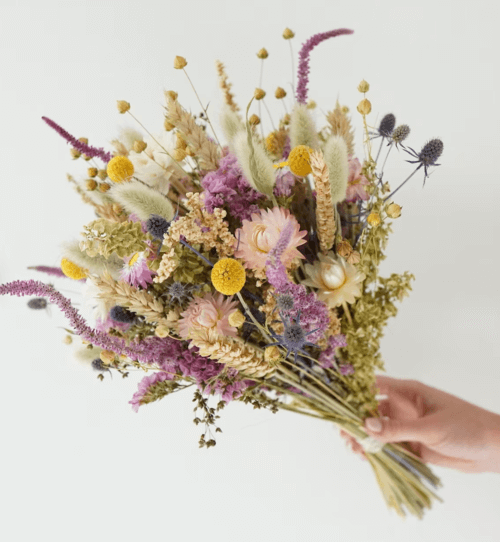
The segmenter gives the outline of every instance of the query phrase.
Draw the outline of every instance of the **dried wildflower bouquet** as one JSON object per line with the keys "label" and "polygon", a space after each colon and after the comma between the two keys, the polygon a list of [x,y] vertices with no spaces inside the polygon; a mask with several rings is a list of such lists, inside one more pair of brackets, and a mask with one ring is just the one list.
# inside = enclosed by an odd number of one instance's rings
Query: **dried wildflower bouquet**
{"label": "dried wildflower bouquet", "polygon": [[[220,410],[233,400],[276,411],[283,409],[332,422],[362,444],[387,502],[403,516],[405,507],[418,518],[437,496],[425,483],[438,488],[440,481],[406,444],[384,444],[366,436],[362,420],[378,414],[374,370],[384,368],[378,346],[388,319],[397,313],[396,301],[401,301],[411,289],[411,273],[379,277],[378,268],[384,254],[393,219],[400,217],[401,209],[391,196],[420,169],[434,166],[444,147],[439,139],[430,140],[419,153],[403,145],[410,131],[407,125],[396,126],[394,114],[385,115],[378,128],[370,128],[369,84],[363,80],[357,89],[364,95],[357,108],[363,123],[365,159],[356,158],[349,109],[338,104],[326,115],[326,126],[318,131],[313,116],[314,103],[307,100],[310,51],[321,41],[353,31],[341,29],[314,35],[300,49],[297,84],[288,114],[285,89],[278,88],[274,96],[283,103],[284,113],[277,126],[265,133],[260,116],[267,92],[258,87],[244,112],[237,107],[222,63],[216,63],[225,102],[219,118],[223,133],[216,134],[205,108],[196,117],[183,108],[175,91],[166,91],[164,131],[156,136],[128,130],[114,143],[114,152],[90,146],[85,138],[76,139],[49,118],[43,119],[71,144],[72,156],[89,162],[86,178],[68,177],[85,202],[93,206],[96,218],[84,227],[79,240],[66,243],[60,268],[39,266],[34,269],[85,282],[85,298],[95,311],[95,328],[91,328],[64,296],[42,281],[16,281],[0,287],[1,294],[38,296],[29,303],[36,309],[53,302],[69,317],[72,338],[80,337],[78,353],[101,377],[116,370],[126,376],[135,368],[147,373],[131,401],[133,409],[189,387],[195,389],[196,423],[206,426],[199,446],[213,447]],[[408,152],[417,168],[394,191],[383,178],[384,163],[394,146]],[[119,112],[134,117],[128,102],[118,101]],[[185,58],[175,57],[174,67],[187,73]],[[380,140],[378,155],[373,158],[371,141]],[[291,43],[294,33],[287,28],[282,36]],[[268,54],[263,48],[257,55],[263,64]],[[221,396],[215,407],[208,404],[213,395]],[[379,157],[384,146],[385,160],[379,168]]]}

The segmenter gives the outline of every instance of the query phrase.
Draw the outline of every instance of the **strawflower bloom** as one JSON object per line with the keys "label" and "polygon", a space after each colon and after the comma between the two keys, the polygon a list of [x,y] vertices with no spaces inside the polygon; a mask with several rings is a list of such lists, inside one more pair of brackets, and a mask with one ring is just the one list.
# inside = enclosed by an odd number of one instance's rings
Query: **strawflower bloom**
{"label": "strawflower bloom", "polygon": [[145,256],[144,252],[138,252],[124,259],[125,263],[120,273],[120,279],[135,287],[147,288],[147,285],[153,283],[153,277],[155,273],[150,270],[147,264],[147,260]]}
{"label": "strawflower bloom", "polygon": [[244,220],[242,228],[236,230],[236,237],[240,242],[239,249],[235,252],[235,256],[242,259],[245,263],[245,267],[257,270],[265,268],[269,253],[279,241],[281,233],[289,223],[292,227],[292,232],[288,245],[280,257],[284,265],[288,266],[297,258],[305,258],[296,248],[306,243],[305,238],[307,231],[300,231],[300,225],[294,216],[286,209],[278,207],[266,210],[261,210],[260,214],[252,214],[251,220]]}
{"label": "strawflower bloom", "polygon": [[340,256],[335,257],[334,253],[331,251],[326,255],[319,253],[319,259],[313,265],[305,264],[305,271],[308,278],[301,283],[319,290],[317,294],[319,299],[325,301],[330,308],[334,308],[345,303],[354,303],[356,297],[361,297],[361,285],[366,276],[352,265],[348,263]]}
{"label": "strawflower bloom", "polygon": [[178,321],[178,331],[180,336],[185,339],[188,339],[194,331],[214,331],[221,336],[237,337],[237,329],[229,324],[229,316],[235,309],[238,305],[238,301],[233,301],[232,298],[226,298],[220,293],[214,295],[209,293],[202,297],[197,297],[192,300],[185,311],[181,313],[182,318]]}
{"label": "strawflower bloom", "polygon": [[361,164],[357,158],[351,156],[348,161],[349,170],[348,183],[345,200],[348,202],[354,202],[358,200],[366,201],[370,197],[364,188],[370,184],[369,180],[362,174],[362,168]]}

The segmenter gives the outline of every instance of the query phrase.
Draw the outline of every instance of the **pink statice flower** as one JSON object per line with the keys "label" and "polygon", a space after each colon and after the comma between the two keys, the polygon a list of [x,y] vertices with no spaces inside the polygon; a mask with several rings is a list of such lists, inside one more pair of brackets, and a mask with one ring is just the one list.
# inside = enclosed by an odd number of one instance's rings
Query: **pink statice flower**
{"label": "pink statice flower", "polygon": [[349,170],[348,183],[345,202],[354,202],[358,200],[368,200],[370,196],[366,191],[365,187],[370,184],[369,180],[362,174],[362,167],[358,159],[351,155],[349,155],[348,166],[349,164]]}
{"label": "pink statice flower", "polygon": [[297,258],[305,258],[296,248],[306,243],[305,238],[307,231],[300,231],[300,224],[287,208],[274,207],[251,215],[251,220],[244,220],[242,227],[236,231],[236,236],[240,241],[239,247],[234,256],[242,259],[246,268],[258,270],[265,269],[269,253],[279,241],[281,233],[289,223],[293,229],[287,246],[280,255],[281,262],[287,267]]}
{"label": "pink statice flower", "polygon": [[325,368],[334,368],[332,361],[335,357],[337,348],[345,347],[347,346],[346,337],[344,334],[337,334],[329,338],[327,348],[323,351],[321,353],[318,360],[321,365]]}
{"label": "pink statice flower", "polygon": [[277,197],[287,197],[291,196],[292,192],[292,187],[294,186],[296,178],[290,171],[281,171],[276,178],[276,182],[273,193]]}
{"label": "pink statice flower", "polygon": [[153,277],[155,273],[149,269],[144,252],[139,252],[129,257],[124,259],[125,262],[120,274],[120,279],[137,288],[140,287],[147,288],[148,284],[153,284]]}
{"label": "pink statice flower", "polygon": [[156,385],[166,380],[172,380],[173,375],[163,371],[161,372],[155,372],[152,374],[143,378],[139,384],[137,393],[136,391],[129,402],[135,412],[138,412],[139,408],[142,404],[146,404],[152,400],[151,393]]}
{"label": "pink statice flower", "polygon": [[190,338],[191,333],[197,331],[215,331],[221,336],[237,337],[237,329],[229,324],[229,315],[238,307],[238,302],[226,297],[219,293],[215,295],[209,293],[202,297],[197,297],[192,300],[185,311],[181,313],[181,318],[178,322],[178,331],[181,337],[185,339]]}

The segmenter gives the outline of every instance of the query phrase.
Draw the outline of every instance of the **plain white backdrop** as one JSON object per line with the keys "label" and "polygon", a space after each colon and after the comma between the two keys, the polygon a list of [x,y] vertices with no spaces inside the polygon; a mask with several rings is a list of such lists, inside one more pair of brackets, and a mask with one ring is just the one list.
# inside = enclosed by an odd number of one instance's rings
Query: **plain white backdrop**
{"label": "plain white backdrop", "polygon": [[[199,106],[183,74],[172,67],[176,54],[188,58],[188,72],[214,119],[221,100],[213,61],[224,62],[241,108],[247,104],[259,79],[258,49],[268,48],[263,87],[276,120],[281,110],[273,95],[278,84],[290,91],[291,73],[289,48],[280,35],[287,26],[295,31],[294,52],[313,34],[341,27],[354,29],[354,34],[326,41],[311,53],[310,97],[318,103],[317,121],[339,101],[352,109],[359,157],[363,159],[357,85],[364,77],[369,83],[373,126],[389,111],[412,129],[409,145],[418,150],[431,137],[442,137],[445,152],[423,189],[423,174],[415,176],[394,198],[403,206],[403,216],[396,221],[382,270],[386,274],[411,270],[416,276],[414,289],[388,327],[382,344],[387,373],[398,378],[414,378],[500,413],[498,336],[500,329],[498,226],[500,125],[498,58],[498,5],[490,1],[244,1],[90,1],[3,1],[0,21],[1,101],[0,281],[49,278],[26,269],[31,265],[58,265],[61,242],[74,239],[94,215],[66,181],[65,174],[85,175],[86,163],[70,161],[68,145],[40,120],[46,114],[78,137],[87,136],[93,145],[107,147],[122,126],[131,125],[115,111],[118,98],[131,102],[134,113],[153,133],[163,130],[163,89],[175,89],[183,106],[199,113]],[[141,375],[97,381],[95,374],[73,360],[71,348],[62,343],[65,321],[54,306],[50,314],[28,310],[26,298],[0,298],[2,365],[0,474],[0,538],[5,541],[156,540],[191,541],[323,541],[376,542],[400,540],[437,542],[493,541],[499,539],[500,474],[465,474],[434,466],[445,486],[438,492],[442,498],[422,521],[387,510],[371,468],[347,450],[334,427],[282,411],[275,415],[236,403],[224,410],[216,448],[198,450],[199,428],[193,425],[191,394],[174,396],[132,412],[129,402]],[[403,152],[390,156],[385,176],[394,187],[412,171]],[[55,279],[56,286],[78,292],[80,288],[69,280]]]}

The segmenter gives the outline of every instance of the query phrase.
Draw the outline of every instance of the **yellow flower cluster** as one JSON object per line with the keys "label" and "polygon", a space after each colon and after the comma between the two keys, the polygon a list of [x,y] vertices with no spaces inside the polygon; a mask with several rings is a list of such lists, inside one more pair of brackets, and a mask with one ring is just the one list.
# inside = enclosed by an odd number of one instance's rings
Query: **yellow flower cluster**
{"label": "yellow flower cluster", "polygon": [[134,173],[134,167],[131,161],[125,156],[116,156],[110,160],[107,166],[107,175],[112,181],[116,183],[120,183],[129,179]]}
{"label": "yellow flower cluster", "polygon": [[292,149],[289,155],[288,160],[288,164],[290,169],[295,175],[300,176],[304,176],[308,175],[312,171],[310,163],[310,153],[313,149],[305,145],[298,145]]}
{"label": "yellow flower cluster", "polygon": [[87,272],[79,266],[64,257],[61,262],[61,269],[64,274],[68,277],[75,280],[79,280],[87,277]]}
{"label": "yellow flower cluster", "polygon": [[234,295],[242,289],[246,280],[246,274],[243,265],[237,260],[230,258],[223,258],[216,263],[212,269],[211,276],[212,284],[217,291],[225,295]]}

